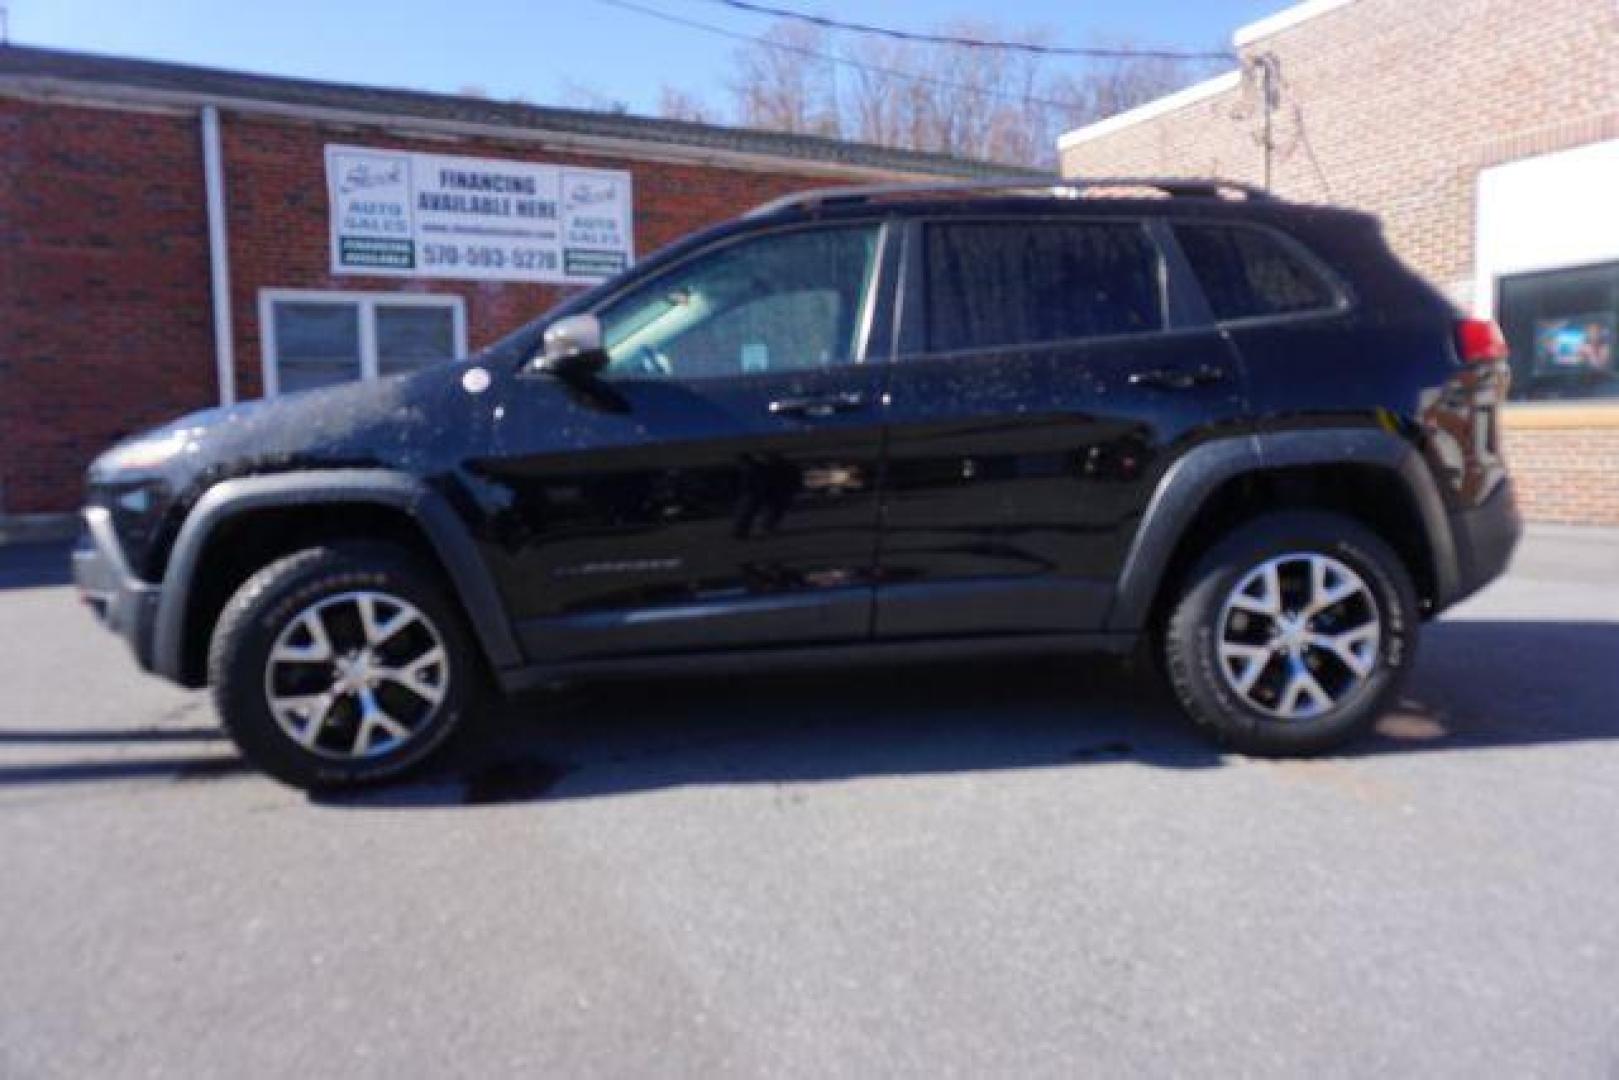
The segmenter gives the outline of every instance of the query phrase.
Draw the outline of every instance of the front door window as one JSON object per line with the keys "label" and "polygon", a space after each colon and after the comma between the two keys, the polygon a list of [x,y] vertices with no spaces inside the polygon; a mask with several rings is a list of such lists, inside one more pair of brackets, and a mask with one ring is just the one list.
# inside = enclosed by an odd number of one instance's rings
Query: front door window
{"label": "front door window", "polygon": [[610,303],[600,314],[611,374],[689,379],[818,370],[859,360],[876,262],[878,225],[779,232],[728,246],[682,265]]}

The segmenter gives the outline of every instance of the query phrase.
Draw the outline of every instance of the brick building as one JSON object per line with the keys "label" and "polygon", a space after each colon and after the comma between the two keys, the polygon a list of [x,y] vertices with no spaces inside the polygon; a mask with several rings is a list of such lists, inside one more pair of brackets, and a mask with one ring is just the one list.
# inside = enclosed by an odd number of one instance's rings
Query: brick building
{"label": "brick building", "polygon": [[[345,378],[370,377],[429,358],[479,348],[634,257],[787,191],[832,183],[978,175],[987,165],[814,138],[404,91],[381,90],[0,45],[0,524],[74,508],[89,458],[121,435],[209,405]],[[408,177],[416,206],[424,181],[440,186],[412,227],[436,232],[392,234],[376,192]],[[468,220],[498,209],[512,228],[482,229]]]}
{"label": "brick building", "polygon": [[1508,450],[1528,517],[1544,521],[1619,524],[1619,172],[1619,2],[1600,0],[1309,0],[1234,33],[1234,69],[1165,98],[1063,135],[1058,146],[1066,175],[1214,175],[1269,184],[1285,198],[1352,205],[1378,214],[1396,251],[1464,307],[1500,319],[1513,348],[1514,400],[1504,414]]}

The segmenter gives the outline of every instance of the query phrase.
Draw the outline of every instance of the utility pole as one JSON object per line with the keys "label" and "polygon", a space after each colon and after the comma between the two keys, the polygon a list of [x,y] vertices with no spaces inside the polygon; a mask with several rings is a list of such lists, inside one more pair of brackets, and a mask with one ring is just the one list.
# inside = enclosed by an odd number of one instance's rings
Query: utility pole
{"label": "utility pole", "polygon": [[4,3],[0,3],[0,45],[4,45],[9,44],[9,16],[7,7]]}
{"label": "utility pole", "polygon": [[1253,57],[1252,64],[1259,77],[1262,112],[1263,187],[1268,191],[1272,189],[1275,141],[1274,136],[1274,115],[1279,103],[1280,94],[1279,61],[1274,53],[1265,52]]}

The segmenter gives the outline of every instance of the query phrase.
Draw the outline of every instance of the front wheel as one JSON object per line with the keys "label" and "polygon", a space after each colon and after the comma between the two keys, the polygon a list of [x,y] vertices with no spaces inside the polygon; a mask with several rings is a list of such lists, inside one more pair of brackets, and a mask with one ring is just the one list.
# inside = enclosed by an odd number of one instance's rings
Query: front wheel
{"label": "front wheel", "polygon": [[1338,746],[1369,729],[1388,707],[1413,659],[1418,621],[1415,593],[1407,566],[1382,539],[1354,519],[1324,511],[1268,514],[1246,523],[1213,547],[1194,567],[1168,618],[1162,640],[1166,671],[1181,706],[1197,722],[1239,751],[1267,755],[1316,753]]}
{"label": "front wheel", "polygon": [[253,575],[228,602],[217,624],[210,648],[209,669],[215,702],[224,727],[249,762],[282,781],[306,789],[342,787],[397,777],[426,759],[461,725],[476,672],[458,614],[443,597],[434,578],[400,549],[370,544],[312,548],[280,559]]}

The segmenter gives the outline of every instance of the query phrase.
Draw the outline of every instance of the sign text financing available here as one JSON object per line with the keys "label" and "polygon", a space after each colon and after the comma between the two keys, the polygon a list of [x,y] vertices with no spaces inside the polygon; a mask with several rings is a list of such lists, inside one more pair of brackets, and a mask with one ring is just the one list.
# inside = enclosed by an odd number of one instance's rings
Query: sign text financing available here
{"label": "sign text financing available here", "polygon": [[331,265],[334,273],[590,284],[618,273],[633,260],[631,176],[626,172],[327,145],[326,165],[331,211]]}

